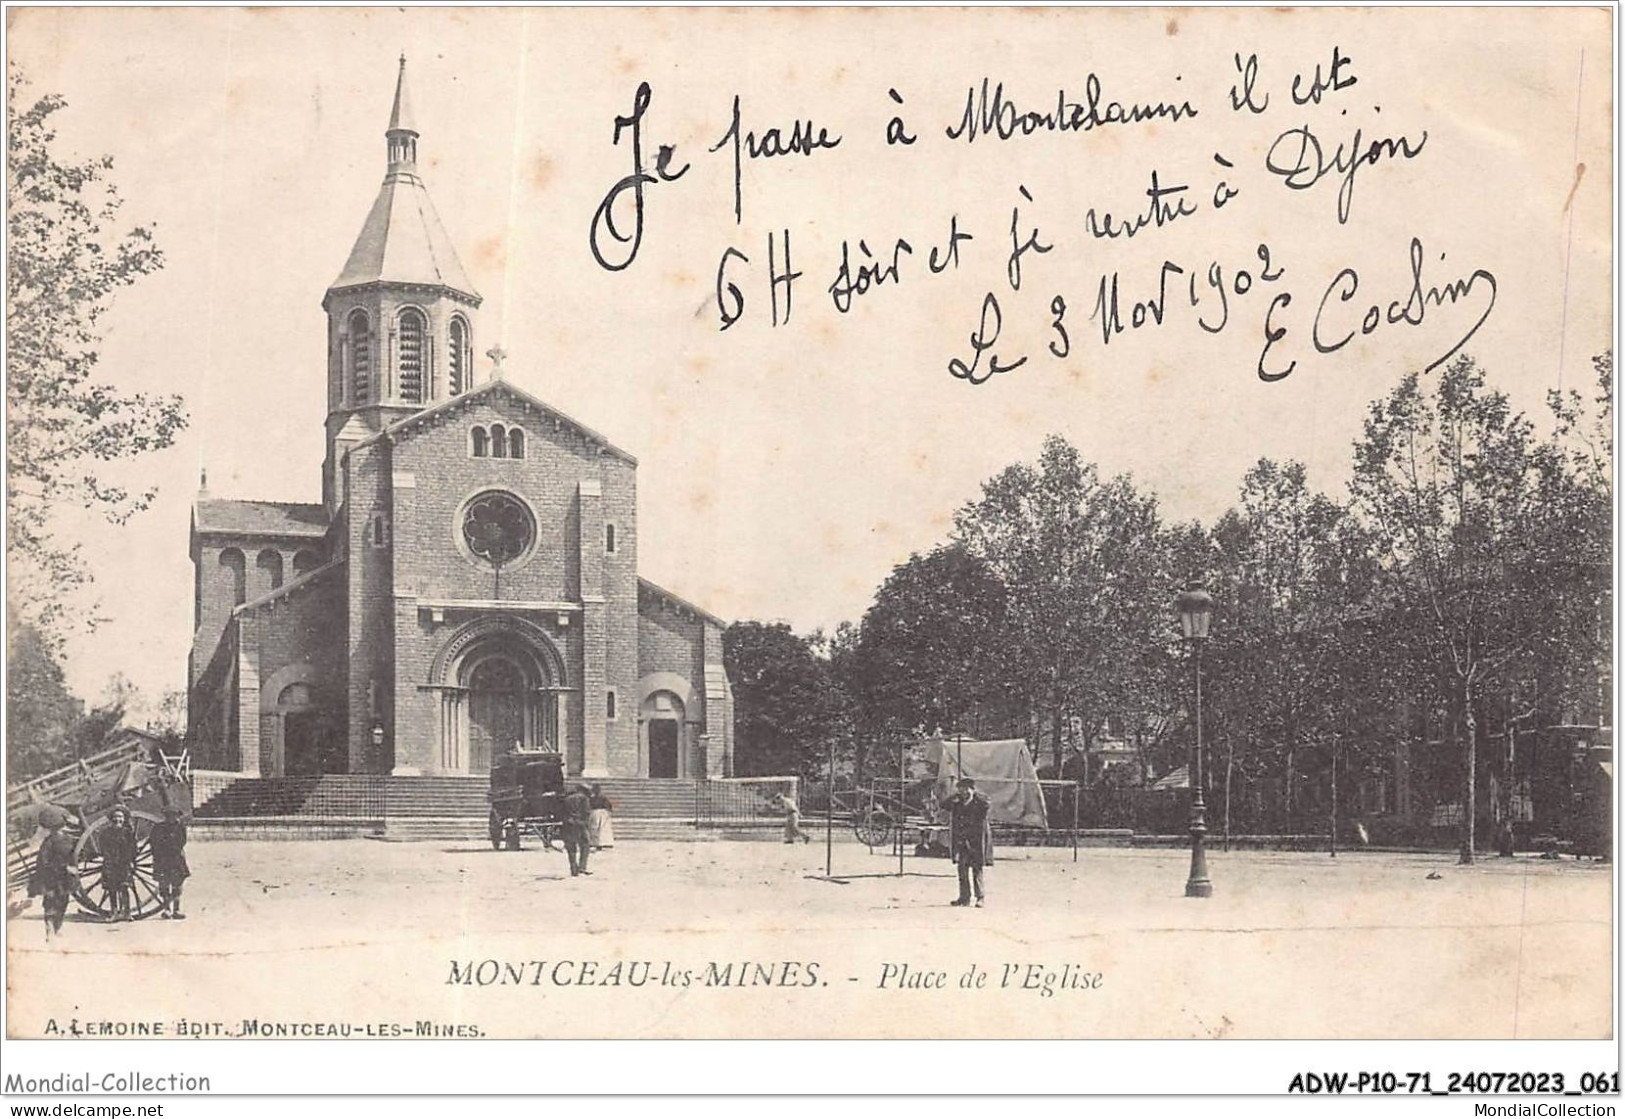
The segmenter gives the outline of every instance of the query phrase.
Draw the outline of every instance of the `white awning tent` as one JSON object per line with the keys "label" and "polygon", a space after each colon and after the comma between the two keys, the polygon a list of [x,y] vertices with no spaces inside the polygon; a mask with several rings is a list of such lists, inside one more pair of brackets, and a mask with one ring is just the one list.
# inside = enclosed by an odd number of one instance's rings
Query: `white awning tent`
{"label": "white awning tent", "polygon": [[990,802],[990,819],[994,822],[1048,827],[1042,790],[1030,748],[1024,739],[1013,739],[982,741],[934,739],[928,745],[938,773],[936,793],[940,801],[952,796],[956,782],[963,775],[975,781],[976,787]]}

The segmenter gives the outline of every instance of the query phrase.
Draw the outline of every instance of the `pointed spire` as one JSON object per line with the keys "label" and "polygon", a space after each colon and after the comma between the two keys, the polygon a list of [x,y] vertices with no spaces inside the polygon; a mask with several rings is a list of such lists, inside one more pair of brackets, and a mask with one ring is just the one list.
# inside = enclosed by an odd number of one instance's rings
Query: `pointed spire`
{"label": "pointed spire", "polygon": [[397,82],[388,126],[386,130],[388,158],[391,169],[410,169],[415,166],[416,142],[419,134],[415,126],[415,120],[406,83],[406,58],[403,52],[400,57]]}
{"label": "pointed spire", "polygon": [[448,288],[478,307],[480,301],[437,214],[416,166],[417,132],[407,90],[404,54],[400,62],[387,135],[389,163],[378,193],[339,276],[329,288],[329,292],[371,283],[410,283]]}
{"label": "pointed spire", "polygon": [[405,80],[406,64],[406,57],[403,52],[399,59],[399,72],[388,129],[390,131],[408,131],[417,132]]}

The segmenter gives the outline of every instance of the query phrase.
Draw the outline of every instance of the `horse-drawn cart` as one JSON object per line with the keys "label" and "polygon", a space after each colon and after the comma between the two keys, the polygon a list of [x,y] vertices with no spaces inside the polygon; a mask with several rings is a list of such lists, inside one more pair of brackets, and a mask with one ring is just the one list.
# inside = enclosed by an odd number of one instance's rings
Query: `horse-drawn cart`
{"label": "horse-drawn cart", "polygon": [[489,838],[493,849],[521,850],[521,837],[528,832],[551,849],[562,826],[565,783],[563,755],[552,751],[516,750],[494,758],[490,774]]}

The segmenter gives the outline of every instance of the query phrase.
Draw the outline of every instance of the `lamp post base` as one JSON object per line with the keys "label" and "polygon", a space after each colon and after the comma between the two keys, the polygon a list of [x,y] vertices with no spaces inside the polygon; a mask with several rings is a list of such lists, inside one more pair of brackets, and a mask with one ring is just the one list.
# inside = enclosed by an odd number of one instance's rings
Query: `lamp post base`
{"label": "lamp post base", "polygon": [[1208,875],[1205,853],[1205,823],[1201,818],[1201,806],[1199,802],[1198,807],[1198,818],[1191,828],[1191,857],[1190,868],[1184,896],[1195,898],[1212,897],[1213,887]]}

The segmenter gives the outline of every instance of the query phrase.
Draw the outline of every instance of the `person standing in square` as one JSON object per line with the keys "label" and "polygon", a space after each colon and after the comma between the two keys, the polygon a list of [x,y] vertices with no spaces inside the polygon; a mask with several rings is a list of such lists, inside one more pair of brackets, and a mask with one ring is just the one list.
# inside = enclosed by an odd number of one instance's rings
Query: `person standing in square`
{"label": "person standing in square", "polygon": [[951,905],[964,906],[971,904],[973,893],[975,906],[981,907],[984,901],[983,870],[989,856],[989,803],[986,797],[976,791],[973,779],[963,778],[957,782],[957,793],[945,805],[950,817],[950,846],[953,858],[958,867],[959,895]]}
{"label": "person standing in square", "polygon": [[589,837],[591,802],[586,789],[580,785],[576,785],[563,800],[562,808],[563,812],[562,838],[569,859],[571,876],[589,875],[588,858],[591,848]]}
{"label": "person standing in square", "polygon": [[589,840],[593,850],[598,851],[615,846],[611,813],[614,807],[612,800],[603,793],[600,785],[594,784],[590,790],[589,800],[591,811],[589,819]]}

